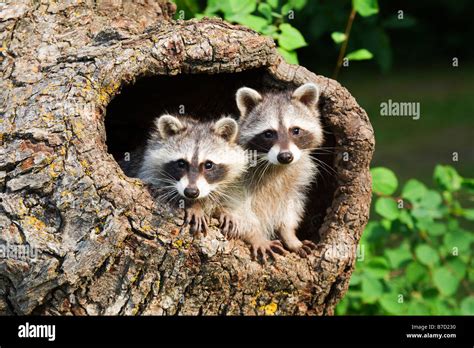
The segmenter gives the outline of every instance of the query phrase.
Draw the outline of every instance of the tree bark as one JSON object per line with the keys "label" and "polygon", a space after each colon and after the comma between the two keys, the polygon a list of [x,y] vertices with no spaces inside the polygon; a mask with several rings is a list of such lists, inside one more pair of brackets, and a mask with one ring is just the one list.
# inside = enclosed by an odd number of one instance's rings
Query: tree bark
{"label": "tree bark", "polygon": [[[272,315],[332,315],[336,304],[345,294],[354,265],[358,241],[368,218],[371,195],[370,162],[374,147],[373,131],[367,116],[348,92],[335,81],[314,74],[302,67],[285,63],[275,49],[273,41],[250,30],[215,19],[176,21],[170,19],[176,9],[170,2],[144,1],[115,1],[55,3],[33,1],[6,5],[0,9],[1,74],[0,87],[0,247],[0,314],[147,315],[151,314],[214,315]],[[321,109],[325,124],[334,137],[336,151],[330,164],[334,170],[327,211],[320,212],[324,220],[312,234],[319,247],[307,260],[291,254],[264,266],[251,260],[248,248],[240,241],[228,242],[214,226],[207,237],[195,238],[179,226],[182,221],[181,214],[155,202],[152,192],[138,180],[126,177],[107,149],[105,119],[106,107],[124,86],[131,85],[142,76],[237,73],[258,68],[264,71],[266,82],[292,86],[312,81],[322,86]],[[37,257],[13,256],[21,247]]]}

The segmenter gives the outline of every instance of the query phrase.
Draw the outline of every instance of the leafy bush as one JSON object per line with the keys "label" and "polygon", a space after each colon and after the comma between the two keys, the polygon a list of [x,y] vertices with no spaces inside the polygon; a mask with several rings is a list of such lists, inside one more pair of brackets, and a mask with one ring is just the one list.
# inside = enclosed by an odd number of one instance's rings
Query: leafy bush
{"label": "leafy bush", "polygon": [[[278,50],[288,63],[298,64],[297,50],[308,45],[302,33],[290,23],[295,17],[295,11],[302,11],[307,4],[307,0],[208,0],[204,2],[197,0],[175,0],[178,10],[176,15],[178,19],[212,17],[220,17],[229,22],[244,25],[262,34],[273,38],[278,46]],[[345,33],[339,32],[333,32],[331,36],[336,45],[342,45],[340,61],[344,57],[346,47],[345,43],[349,38],[349,33],[356,12],[364,18],[378,13],[378,0],[352,0],[352,13],[349,17],[350,24]],[[372,53],[365,49],[358,49],[345,56],[349,60],[364,60],[373,58]],[[206,3],[204,9],[200,4]]]}
{"label": "leafy bush", "polygon": [[197,18],[210,17],[220,17],[229,22],[244,25],[258,32],[271,37],[277,42],[279,51],[288,62],[296,64],[298,63],[297,55],[295,50],[308,45],[298,29],[295,28],[287,21],[293,18],[294,12],[302,9],[306,4],[306,0],[286,0],[282,2],[278,0],[208,0],[207,5],[201,13],[198,1],[187,1],[177,1],[178,9],[178,17],[180,6],[186,8],[192,12],[192,16]]}
{"label": "leafy bush", "polygon": [[460,176],[453,167],[437,165],[434,172],[435,189],[430,189],[416,179],[407,180],[397,196],[398,181],[396,176],[391,170],[381,167],[372,169],[374,199],[374,209],[379,218],[368,223],[362,237],[355,270],[352,276],[349,291],[336,310],[338,314],[443,315],[474,315],[474,259],[472,255],[473,233],[465,229],[462,225],[474,220],[474,210],[461,207],[461,201],[474,199],[474,179],[467,179]]}

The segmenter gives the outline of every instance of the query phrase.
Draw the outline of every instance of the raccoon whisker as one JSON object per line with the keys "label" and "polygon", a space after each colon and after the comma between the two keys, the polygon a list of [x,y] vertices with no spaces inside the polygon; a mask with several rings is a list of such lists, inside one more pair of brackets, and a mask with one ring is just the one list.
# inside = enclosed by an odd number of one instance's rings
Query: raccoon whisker
{"label": "raccoon whisker", "polygon": [[317,158],[313,158],[317,163],[319,167],[332,177],[336,177],[337,176],[337,172],[330,166],[326,163]]}
{"label": "raccoon whisker", "polygon": [[338,148],[332,148],[316,147],[314,148],[308,148],[303,150],[306,151],[311,152],[318,151],[330,153],[334,153],[334,150]]}
{"label": "raccoon whisker", "polygon": [[335,134],[333,132],[323,129],[322,128],[322,132],[326,134],[331,134],[329,135]]}
{"label": "raccoon whisker", "polygon": [[256,184],[258,186],[260,182],[261,178],[269,165],[268,161],[264,160],[266,161],[262,161],[256,166],[252,176],[251,177],[250,184],[253,188],[254,187],[255,179],[258,178]]}
{"label": "raccoon whisker", "polygon": [[158,196],[158,199],[163,202],[166,203],[170,203],[179,196],[179,194],[177,190],[170,190]]}
{"label": "raccoon whisker", "polygon": [[315,156],[311,155],[310,155],[312,159],[316,161],[317,163],[331,171],[335,174],[337,174],[333,167],[332,167],[328,164]]}
{"label": "raccoon whisker", "polygon": [[214,207],[218,208],[223,206],[223,203],[222,203],[220,198],[223,193],[218,191],[212,191],[214,192],[210,192],[208,196],[209,200],[212,202]]}
{"label": "raccoon whisker", "polygon": [[257,182],[257,187],[260,187],[260,183],[268,170],[271,166],[271,163],[269,162],[267,162],[264,167],[263,170],[262,170]]}
{"label": "raccoon whisker", "polygon": [[161,178],[161,180],[169,180],[174,182],[177,180],[170,175],[170,174],[162,170],[159,170],[158,173],[160,174],[165,178]]}

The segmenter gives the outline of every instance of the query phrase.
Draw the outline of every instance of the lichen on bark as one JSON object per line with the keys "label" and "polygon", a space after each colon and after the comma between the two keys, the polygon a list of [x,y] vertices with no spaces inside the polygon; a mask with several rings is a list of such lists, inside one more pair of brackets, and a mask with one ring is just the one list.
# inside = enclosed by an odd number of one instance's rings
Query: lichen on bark
{"label": "lichen on bark", "polygon": [[[165,1],[110,2],[74,1],[67,4],[31,1],[20,4],[9,4],[0,9],[1,60],[0,65],[0,243],[4,246],[27,246],[38,252],[37,259],[0,257],[0,314],[123,315],[156,314],[252,315],[333,314],[334,307],[346,291],[354,264],[355,250],[368,217],[371,192],[371,181],[368,169],[374,146],[373,132],[366,114],[347,91],[335,81],[314,74],[302,67],[286,64],[278,54],[272,41],[248,29],[215,19],[172,21],[174,6]],[[293,86],[312,81],[322,86],[322,115],[337,143],[333,167],[337,174],[334,192],[319,232],[318,250],[306,260],[292,254],[265,266],[251,260],[247,247],[241,242],[228,242],[215,227],[206,238],[194,238],[179,228],[181,217],[166,206],[157,204],[149,190],[139,180],[126,177],[107,149],[104,121],[108,104],[124,85],[132,84],[142,76],[160,75],[236,73],[258,68],[264,70],[267,80]],[[345,153],[349,154],[350,160],[344,161]]]}

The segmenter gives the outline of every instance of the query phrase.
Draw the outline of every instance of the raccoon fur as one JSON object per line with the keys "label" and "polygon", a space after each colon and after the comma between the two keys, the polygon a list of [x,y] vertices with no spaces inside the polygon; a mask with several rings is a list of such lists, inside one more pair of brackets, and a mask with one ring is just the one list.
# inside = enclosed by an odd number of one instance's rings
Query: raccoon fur
{"label": "raccoon fur", "polygon": [[238,132],[238,126],[236,121],[229,117],[224,117],[215,122],[202,122],[186,117],[176,117],[169,115],[163,115],[155,120],[155,130],[151,133],[140,164],[137,175],[141,180],[158,188],[161,194],[160,199],[167,201],[185,200],[185,223],[190,225],[192,233],[207,233],[210,216],[221,214],[227,207],[231,208],[233,203],[233,197],[232,193],[238,180],[246,169],[246,158],[244,150],[236,143]]}
{"label": "raccoon fur", "polygon": [[315,246],[311,241],[299,241],[296,235],[296,231],[303,217],[308,190],[318,171],[316,164],[311,157],[311,152],[323,144],[323,132],[318,109],[319,89],[315,84],[307,83],[292,91],[270,92],[262,94],[252,89],[244,87],[238,90],[236,96],[237,105],[240,112],[238,142],[245,150],[257,152],[257,165],[248,169],[244,177],[244,198],[239,210],[250,212],[245,219],[237,219],[238,229],[233,236],[242,238],[252,245],[253,257],[263,257],[267,254],[273,257],[275,252],[284,253],[280,241],[271,239],[278,237],[286,249],[297,253],[303,257],[308,255]]}

